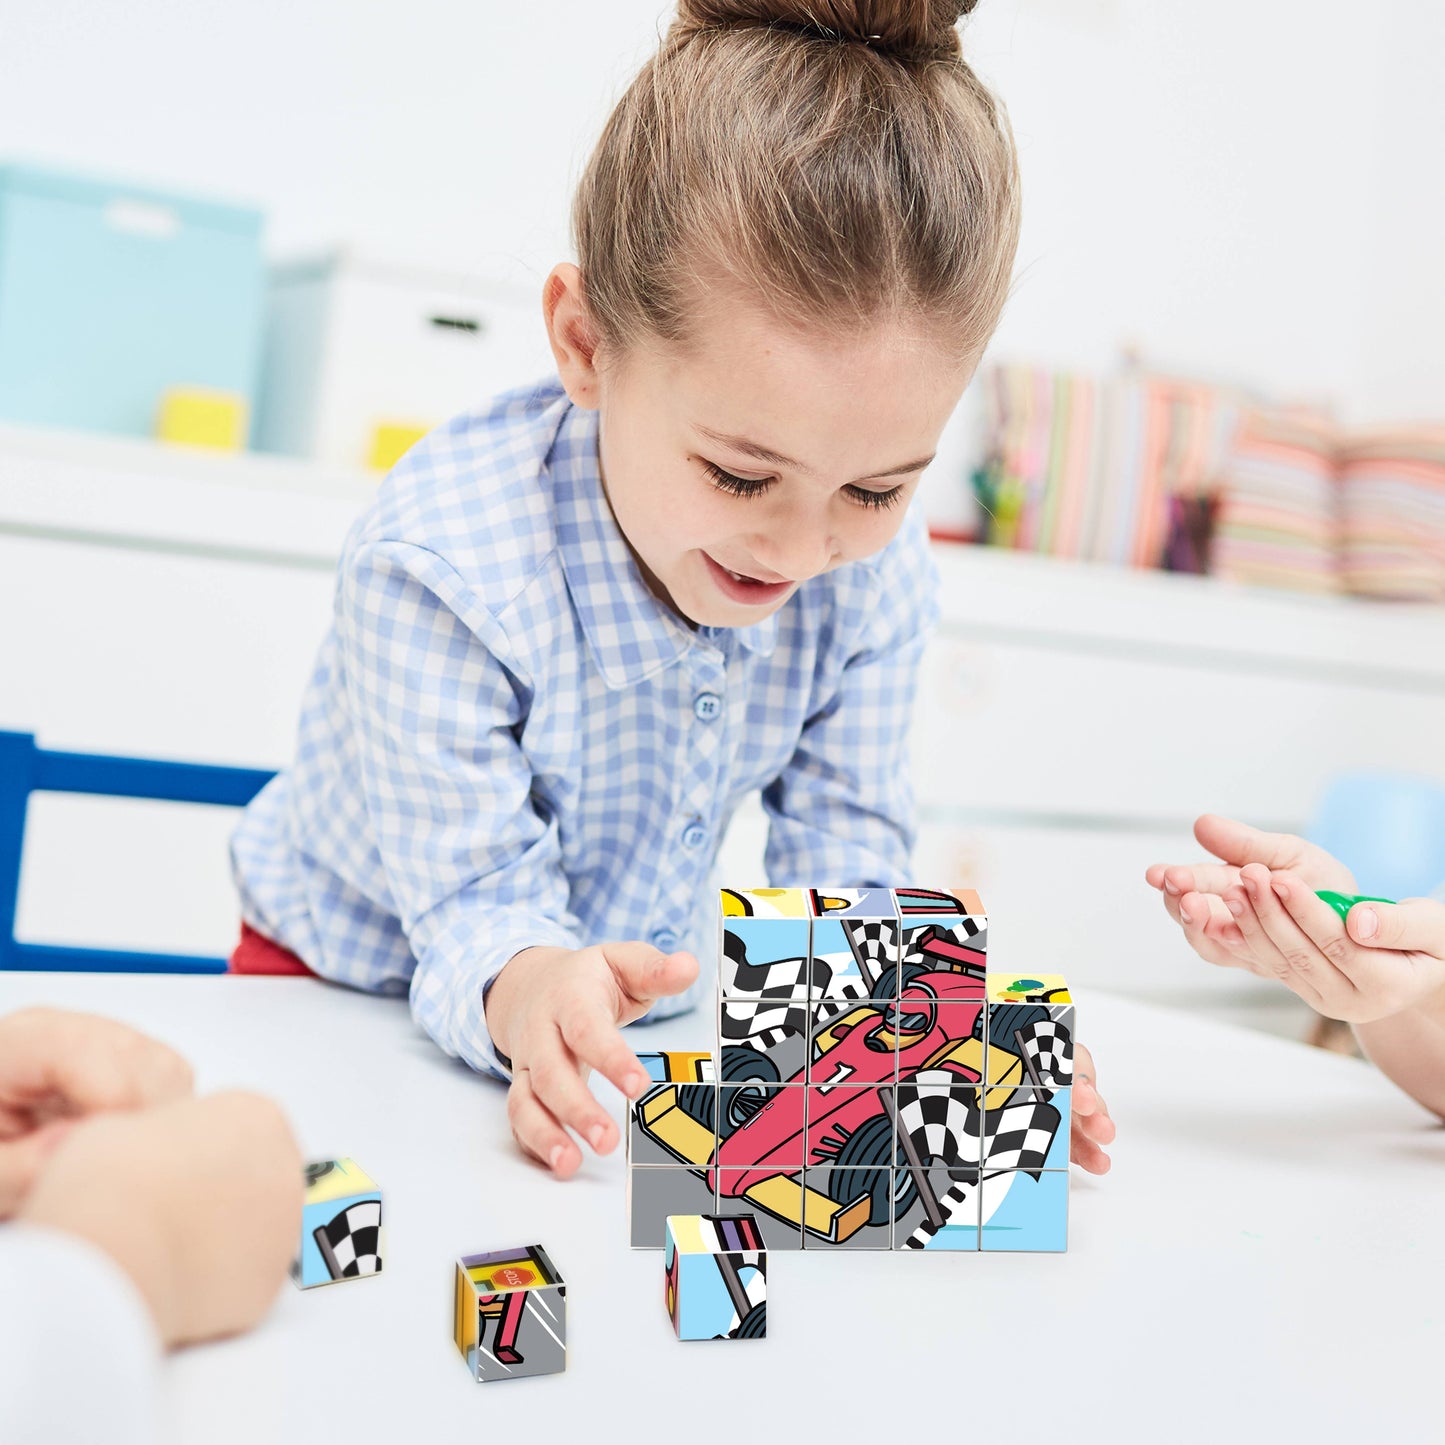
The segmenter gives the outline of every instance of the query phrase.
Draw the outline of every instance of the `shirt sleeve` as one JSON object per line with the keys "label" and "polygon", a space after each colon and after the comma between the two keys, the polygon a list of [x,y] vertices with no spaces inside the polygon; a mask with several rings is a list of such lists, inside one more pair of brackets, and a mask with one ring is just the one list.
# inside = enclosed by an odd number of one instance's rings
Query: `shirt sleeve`
{"label": "shirt sleeve", "polygon": [[531,702],[530,686],[501,627],[438,555],[410,544],[387,542],[360,546],[343,569],[336,629],[369,821],[393,895],[392,902],[417,962],[409,988],[413,1017],[445,1052],[499,1078],[509,1078],[509,1064],[495,1049],[485,1023],[484,993],[512,955],[533,944],[579,948],[581,927],[570,909],[556,820],[537,811],[532,796],[533,776],[518,739]]}
{"label": "shirt sleeve", "polygon": [[131,1279],[104,1253],[84,1241],[51,1230],[17,1224],[0,1225],[0,1440],[12,1445],[87,1445],[102,1438],[110,1445],[156,1445],[161,1345],[146,1305]]}
{"label": "shirt sleeve", "polygon": [[815,704],[788,764],[760,795],[770,825],[764,865],[774,886],[898,886],[910,882],[910,857],[916,835],[908,740],[920,662],[939,618],[938,581],[922,516],[911,513],[898,537],[877,559],[876,589],[836,682]]}

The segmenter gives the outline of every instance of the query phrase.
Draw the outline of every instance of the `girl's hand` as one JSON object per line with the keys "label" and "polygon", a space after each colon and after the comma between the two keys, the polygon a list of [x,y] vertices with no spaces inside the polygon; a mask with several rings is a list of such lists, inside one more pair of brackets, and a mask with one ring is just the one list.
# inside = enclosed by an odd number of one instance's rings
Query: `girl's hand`
{"label": "girl's hand", "polygon": [[698,961],[689,953],[664,954],[648,943],[632,941],[569,950],[550,947],[528,948],[511,959],[487,992],[486,1019],[497,1049],[512,1060],[513,1078],[508,1097],[508,1116],[518,1145],[561,1178],[568,1178],[582,1165],[582,1152],[567,1131],[583,1137],[597,1154],[609,1153],[619,1141],[616,1125],[587,1087],[587,1077],[594,1067],[631,1100],[643,1093],[649,1081],[637,1057],[622,1038],[618,1027],[643,1016],[657,998],[683,992],[698,976]]}
{"label": "girl's hand", "polygon": [[25,1199],[46,1160],[80,1120],[97,1113],[139,1109],[192,1096],[194,1075],[185,1060],[168,1046],[115,1021],[83,1013],[38,1007],[25,1009],[0,1019],[0,1220],[12,1214]]}
{"label": "girl's hand", "polygon": [[[1358,903],[1342,922],[1335,910],[1315,895],[1315,883],[1290,870],[1271,870],[1253,863],[1241,870],[1240,883],[1226,890],[1223,901],[1241,941],[1224,941],[1236,963],[1261,976],[1277,978],[1323,1015],[1353,1023],[1369,1023],[1445,997],[1445,904],[1415,898],[1395,904]],[[1182,900],[1186,912],[1195,908],[1193,894]]]}
{"label": "girl's hand", "polygon": [[1310,890],[1332,890],[1349,895],[1358,891],[1351,872],[1343,864],[1322,849],[1294,835],[1267,833],[1237,821],[1214,815],[1203,815],[1195,822],[1194,833],[1198,842],[1222,862],[1191,865],[1153,864],[1146,872],[1146,881],[1161,892],[1167,912],[1183,928],[1192,947],[1209,962],[1222,966],[1244,966],[1235,950],[1241,939],[1223,899],[1226,891],[1239,885],[1241,867],[1259,863],[1267,869],[1292,871],[1306,881]]}
{"label": "girl's hand", "polygon": [[1111,1144],[1115,1137],[1115,1126],[1107,1107],[1095,1084],[1096,1071],[1090,1050],[1078,1044],[1076,1050],[1072,1108],[1071,1160],[1090,1173],[1101,1174],[1108,1172],[1112,1163],[1101,1146]]}

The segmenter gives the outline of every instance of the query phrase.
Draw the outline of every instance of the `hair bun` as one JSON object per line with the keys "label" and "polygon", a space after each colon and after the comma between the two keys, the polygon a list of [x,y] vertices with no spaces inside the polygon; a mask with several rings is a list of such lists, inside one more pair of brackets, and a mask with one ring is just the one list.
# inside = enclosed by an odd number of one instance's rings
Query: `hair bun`
{"label": "hair bun", "polygon": [[974,10],[979,0],[682,0],[680,0],[673,34],[687,35],[711,31],[760,28],[782,30],[813,38],[864,44],[875,50],[907,61],[955,57],[962,53],[956,23]]}

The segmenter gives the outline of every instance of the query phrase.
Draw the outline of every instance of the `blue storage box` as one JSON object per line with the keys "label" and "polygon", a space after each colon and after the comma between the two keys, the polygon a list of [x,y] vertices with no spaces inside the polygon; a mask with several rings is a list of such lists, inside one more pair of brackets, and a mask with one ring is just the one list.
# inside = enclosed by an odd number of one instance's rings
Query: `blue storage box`
{"label": "blue storage box", "polygon": [[170,387],[212,388],[236,393],[253,412],[264,314],[260,212],[22,166],[0,166],[0,420],[29,425],[152,436],[162,395]]}

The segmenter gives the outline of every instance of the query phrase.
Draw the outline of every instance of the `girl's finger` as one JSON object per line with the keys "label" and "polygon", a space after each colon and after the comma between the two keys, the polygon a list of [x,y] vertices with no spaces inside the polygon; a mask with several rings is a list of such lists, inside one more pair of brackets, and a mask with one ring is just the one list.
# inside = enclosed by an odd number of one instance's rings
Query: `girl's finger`
{"label": "girl's finger", "polygon": [[1108,1172],[1111,1166],[1111,1161],[1100,1146],[1082,1133],[1079,1129],[1074,1129],[1071,1138],[1071,1161],[1091,1173],[1101,1175]]}
{"label": "girl's finger", "polygon": [[1238,881],[1238,869],[1231,865],[1208,863],[1182,867],[1171,867],[1165,871],[1164,891],[1181,897],[1190,892],[1218,895]]}
{"label": "girl's finger", "polygon": [[597,1154],[607,1154],[617,1143],[617,1126],[586,1085],[583,1076],[583,1067],[566,1046],[558,1032],[547,1046],[529,1051],[528,1060],[532,1088],[539,1102],[564,1126],[586,1140]]}
{"label": "girl's finger", "polygon": [[1263,926],[1255,906],[1252,893],[1242,877],[1240,885],[1226,893],[1225,899],[1242,934],[1240,953],[1250,971],[1262,977],[1273,978],[1292,986],[1295,980],[1290,967]]}
{"label": "girl's finger", "polygon": [[[1241,954],[1239,948],[1209,936],[1208,928],[1214,917],[1214,907],[1220,900],[1212,900],[1212,896],[1195,892],[1185,895],[1179,902],[1180,923],[1189,944],[1206,962],[1225,967],[1247,967],[1247,961]],[[1223,927],[1222,921],[1215,926]]]}
{"label": "girl's finger", "polygon": [[1313,1006],[1320,1007],[1327,996],[1337,996],[1342,988],[1354,993],[1354,986],[1320,951],[1285,909],[1272,884],[1270,871],[1262,865],[1251,864],[1241,871],[1241,879],[1261,928],[1277,951],[1285,972],[1280,975],[1292,989]]}
{"label": "girl's finger", "polygon": [[578,1004],[564,1011],[559,1020],[562,1036],[571,1051],[578,1059],[604,1076],[628,1099],[634,1099],[646,1089],[649,1080],[636,1055],[628,1046],[619,1031],[599,1015],[597,1008]]}
{"label": "girl's finger", "polygon": [[536,1098],[528,1068],[520,1067],[515,1070],[507,1101],[508,1115],[514,1137],[523,1151],[549,1169],[559,1178],[569,1178],[580,1166],[583,1157],[577,1146],[551,1113]]}

